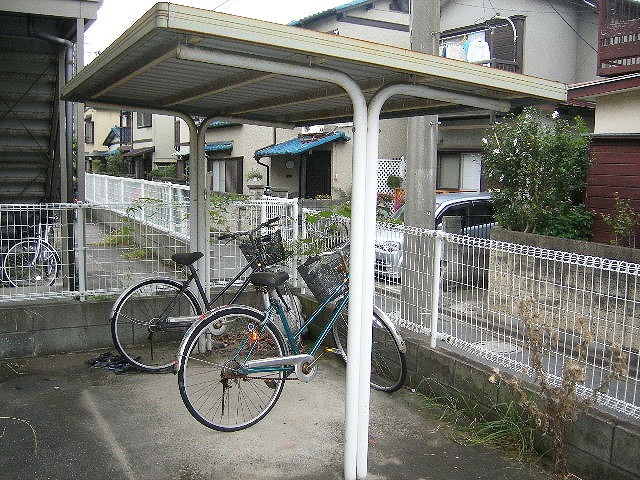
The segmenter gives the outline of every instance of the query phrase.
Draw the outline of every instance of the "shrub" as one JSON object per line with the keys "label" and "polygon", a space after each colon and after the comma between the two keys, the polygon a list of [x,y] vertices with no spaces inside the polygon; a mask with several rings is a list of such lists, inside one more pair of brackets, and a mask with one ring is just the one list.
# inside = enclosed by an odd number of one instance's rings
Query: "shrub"
{"label": "shrub", "polygon": [[521,114],[507,116],[504,121],[493,126],[483,140],[483,171],[489,188],[493,190],[496,218],[502,226],[511,230],[558,236],[576,239],[586,239],[589,234],[593,216],[583,205],[587,169],[590,163],[588,153],[589,141],[584,123],[578,116],[571,122],[561,119],[556,115],[546,117],[533,108],[525,108]]}

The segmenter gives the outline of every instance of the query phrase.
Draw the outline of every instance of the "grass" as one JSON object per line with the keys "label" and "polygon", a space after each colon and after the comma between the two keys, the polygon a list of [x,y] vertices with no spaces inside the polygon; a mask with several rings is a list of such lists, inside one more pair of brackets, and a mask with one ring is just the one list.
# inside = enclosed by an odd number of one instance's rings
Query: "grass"
{"label": "grass", "polygon": [[519,459],[530,462],[540,460],[540,454],[535,450],[534,442],[535,426],[519,405],[513,401],[487,406],[463,391],[450,387],[446,387],[436,380],[431,380],[438,385],[438,390],[446,393],[429,396],[423,394],[427,409],[441,411],[440,419],[452,426],[460,433],[461,438],[455,441],[469,445],[477,445],[500,448]]}

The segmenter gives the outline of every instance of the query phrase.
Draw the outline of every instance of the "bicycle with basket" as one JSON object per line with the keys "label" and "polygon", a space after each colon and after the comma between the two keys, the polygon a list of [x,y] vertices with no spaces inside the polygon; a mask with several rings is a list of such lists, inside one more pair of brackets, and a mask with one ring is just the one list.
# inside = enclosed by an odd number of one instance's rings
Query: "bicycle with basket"
{"label": "bicycle with basket", "polygon": [[[188,330],[182,341],[177,358],[178,386],[184,404],[193,417],[204,426],[221,431],[234,431],[250,427],[266,416],[274,408],[287,380],[312,381],[317,372],[317,362],[327,350],[338,354],[346,361],[348,353],[346,344],[348,301],[348,264],[346,256],[347,244],[330,251],[310,258],[297,269],[320,304],[299,328],[290,325],[276,290],[288,280],[287,272],[257,272],[250,275],[251,282],[268,296],[269,302],[264,310],[242,305],[229,305],[210,312]],[[374,389],[392,392],[403,386],[407,371],[405,344],[393,325],[383,312],[374,307],[371,323],[372,341],[370,383]],[[329,313],[329,319],[308,349],[304,352],[298,340],[311,324],[320,318],[323,313]],[[203,336],[212,336],[218,346],[205,356],[196,348]],[[323,343],[331,330],[336,348],[321,349]]]}
{"label": "bicycle with basket", "polygon": [[[235,303],[250,284],[248,273],[265,271],[284,261],[287,257],[280,230],[275,228],[280,219],[273,218],[248,231],[219,234],[218,240],[228,243],[238,239],[240,249],[247,261],[246,265],[213,296],[209,299],[201,281],[195,263],[204,256],[202,252],[175,253],[170,259],[187,271],[185,280],[164,277],[147,278],[129,287],[118,298],[111,309],[111,330],[113,343],[120,354],[139,370],[150,372],[167,372],[172,371],[177,349],[186,330],[205,312],[222,303],[232,293],[231,299],[226,303]],[[292,293],[288,285],[284,283],[278,292],[285,306],[291,323],[300,323],[302,314],[299,300]],[[210,335],[201,338],[198,348],[201,352],[209,352],[215,346]],[[238,284],[243,275],[247,275],[234,292],[233,287]],[[196,287],[194,293],[192,285]]]}

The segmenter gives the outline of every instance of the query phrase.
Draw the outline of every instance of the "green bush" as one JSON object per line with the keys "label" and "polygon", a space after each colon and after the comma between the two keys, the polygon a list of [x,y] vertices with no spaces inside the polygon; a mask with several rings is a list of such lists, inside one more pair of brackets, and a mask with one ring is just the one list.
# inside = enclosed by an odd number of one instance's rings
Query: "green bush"
{"label": "green bush", "polygon": [[587,169],[590,162],[588,154],[589,142],[584,122],[578,117],[572,122],[561,119],[556,115],[546,117],[533,108],[525,108],[521,114],[508,116],[500,123],[494,125],[483,140],[483,172],[494,197],[496,218],[503,227],[513,230],[578,239],[588,239],[593,218],[583,205]]}

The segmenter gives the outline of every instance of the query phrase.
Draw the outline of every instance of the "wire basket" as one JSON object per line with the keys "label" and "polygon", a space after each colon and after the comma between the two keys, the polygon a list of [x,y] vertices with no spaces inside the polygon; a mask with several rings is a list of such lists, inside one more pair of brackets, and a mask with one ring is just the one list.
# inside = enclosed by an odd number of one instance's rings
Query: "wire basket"
{"label": "wire basket", "polygon": [[340,285],[346,283],[346,276],[344,272],[343,263],[342,259],[339,253],[332,253],[334,254],[311,257],[303,264],[298,267],[298,271],[308,287],[319,302],[325,301],[335,290]]}
{"label": "wire basket", "polygon": [[274,265],[282,262],[287,258],[287,254],[284,248],[281,231],[280,233],[279,229],[259,237],[252,237],[238,244],[240,249],[247,261],[252,262],[255,258],[259,257],[259,252],[258,241],[262,246],[264,255],[263,264],[266,266]]}

